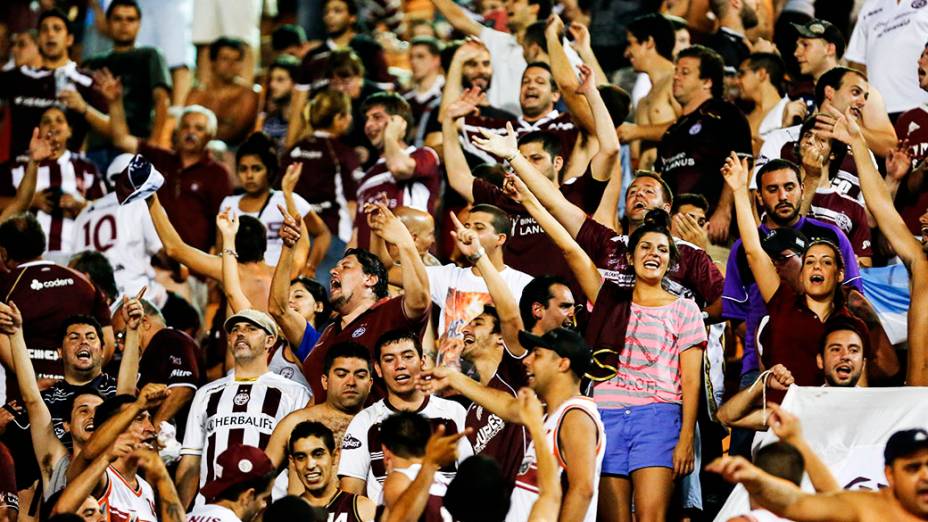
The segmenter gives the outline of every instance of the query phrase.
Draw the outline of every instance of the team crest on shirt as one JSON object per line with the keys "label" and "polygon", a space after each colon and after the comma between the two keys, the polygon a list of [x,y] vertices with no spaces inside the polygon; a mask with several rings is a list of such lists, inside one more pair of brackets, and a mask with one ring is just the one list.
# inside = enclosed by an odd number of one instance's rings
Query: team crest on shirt
{"label": "team crest on shirt", "polygon": [[694,136],[700,132],[702,128],[701,122],[697,122],[688,130],[689,134]]}
{"label": "team crest on shirt", "polygon": [[294,373],[293,368],[289,367],[286,367],[281,369],[280,374],[282,376],[289,379],[293,377]]}
{"label": "team crest on shirt", "polygon": [[362,325],[352,333],[352,337],[354,338],[358,338],[362,336],[366,331],[366,325]]}
{"label": "team crest on shirt", "polygon": [[244,405],[249,401],[250,397],[249,393],[242,391],[237,394],[233,399],[233,403],[238,406]]}
{"label": "team crest on shirt", "polygon": [[350,434],[346,434],[343,439],[342,448],[344,450],[356,449],[361,447],[361,441],[357,439],[357,438]]}

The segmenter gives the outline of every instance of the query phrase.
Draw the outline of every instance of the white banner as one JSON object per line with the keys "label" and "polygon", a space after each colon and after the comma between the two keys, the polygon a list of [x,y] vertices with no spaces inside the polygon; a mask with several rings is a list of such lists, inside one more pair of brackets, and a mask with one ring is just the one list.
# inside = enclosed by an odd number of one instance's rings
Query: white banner
{"label": "white banner", "polygon": [[[899,430],[919,427],[928,429],[928,387],[871,388],[798,387],[793,385],[786,395],[781,407],[800,418],[804,436],[811,447],[830,469],[838,481],[845,489],[860,490],[873,490],[885,486],[883,450],[890,435]],[[717,516],[714,522],[726,522],[729,518],[749,512],[748,494],[742,486],[738,484]],[[770,431],[757,433],[753,446],[753,451],[779,439]],[[802,486],[804,490],[813,491],[808,477],[804,477]]]}

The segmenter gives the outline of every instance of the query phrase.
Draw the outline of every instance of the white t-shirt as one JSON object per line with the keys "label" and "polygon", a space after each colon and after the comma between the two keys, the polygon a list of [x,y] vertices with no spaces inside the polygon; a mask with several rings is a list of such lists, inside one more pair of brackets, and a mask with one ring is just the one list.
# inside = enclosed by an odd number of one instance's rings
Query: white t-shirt
{"label": "white t-shirt", "polygon": [[897,113],[912,109],[928,102],[928,94],[920,88],[917,73],[917,62],[928,38],[928,3],[923,0],[868,0],[862,7],[844,56],[847,61],[866,64],[869,81],[883,95],[888,113]]}
{"label": "white t-shirt", "polygon": [[199,507],[187,514],[186,522],[241,522],[241,519],[237,517],[233,511],[225,507],[214,504],[208,504]]}
{"label": "white t-shirt", "polygon": [[[238,207],[243,195],[226,196],[220,204],[220,210],[231,208],[236,216],[244,214],[258,219],[264,225],[267,235],[267,248],[265,252],[265,261],[268,265],[275,266],[278,262],[283,242],[279,235],[279,231],[283,224],[284,218],[277,206],[287,207],[284,196],[282,191],[273,191],[263,209],[258,212],[244,212]],[[311,206],[306,200],[297,194],[293,195],[294,202],[300,215],[304,216],[310,212]]]}
{"label": "white t-shirt", "polygon": [[[396,412],[383,398],[357,414],[348,425],[343,440],[338,475],[366,480],[367,497],[382,504],[383,483],[387,475],[381,443],[380,426],[385,419]],[[458,403],[429,394],[417,413],[431,420],[433,427],[440,423],[446,425],[446,434],[461,433],[465,428],[466,410]],[[458,464],[474,453],[466,437],[462,437],[458,444]],[[455,471],[440,470],[435,477],[440,475],[449,481],[454,477]]]}
{"label": "white t-shirt", "polygon": [[127,205],[119,205],[115,192],[109,193],[86,207],[74,220],[74,235],[73,244],[76,251],[92,250],[103,253],[113,267],[115,282],[120,292],[125,295],[135,295],[144,285],[150,288],[145,298],[150,299],[158,293],[150,291],[160,289],[160,294],[165,292],[162,286],[155,281],[155,272],[151,264],[151,257],[161,250],[162,243],[154,228],[146,203],[142,200],[133,201]]}
{"label": "white t-shirt", "polygon": [[782,121],[785,108],[790,101],[786,95],[780,99],[780,101],[776,104],[766,113],[759,126],[758,132],[761,138],[765,139],[773,131],[783,127]]}
{"label": "white t-shirt", "polygon": [[[310,401],[310,392],[303,386],[278,374],[268,372],[253,380],[236,380],[232,374],[204,385],[197,391],[192,401],[181,451],[181,455],[196,455],[201,457],[199,481],[200,488],[215,475],[217,457],[232,444],[237,443],[260,448],[266,448],[272,433],[278,422],[289,413],[302,408]],[[198,493],[196,506],[202,505],[204,500]]]}
{"label": "white t-shirt", "polygon": [[155,522],[159,520],[155,506],[155,495],[152,487],[140,476],[136,477],[138,488],[132,488],[124,477],[111,466],[106,469],[107,485],[105,491],[98,501],[107,514],[107,520],[111,522]]}
{"label": "white t-shirt", "polygon": [[[489,103],[493,107],[507,111],[517,116],[521,116],[522,112],[519,100],[520,88],[523,73],[527,65],[524,56],[522,47],[517,41],[513,34],[496,30],[485,26],[479,34],[479,38],[485,44],[490,54],[493,71],[492,81],[487,93]],[[583,62],[565,39],[563,43],[569,62],[575,67]]]}
{"label": "white t-shirt", "polygon": [[[470,267],[464,268],[450,264],[436,267],[426,267],[430,288],[431,301],[441,309],[437,335],[455,339],[462,339],[461,329],[471,320],[481,313],[484,305],[493,303],[483,277],[476,276]],[[516,301],[520,300],[524,288],[533,278],[529,275],[507,266],[499,273]]]}

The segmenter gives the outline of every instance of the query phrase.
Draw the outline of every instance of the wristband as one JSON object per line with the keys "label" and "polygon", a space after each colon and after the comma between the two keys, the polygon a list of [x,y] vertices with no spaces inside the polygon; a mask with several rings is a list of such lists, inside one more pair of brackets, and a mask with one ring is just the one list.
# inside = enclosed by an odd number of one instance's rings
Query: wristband
{"label": "wristband", "polygon": [[484,247],[480,246],[476,252],[476,253],[470,256],[466,256],[466,257],[470,263],[475,264],[484,256],[486,252]]}
{"label": "wristband", "polygon": [[227,254],[228,255],[232,256],[233,258],[238,259],[238,255],[237,252],[232,249],[231,249],[225,248],[227,249],[224,249],[219,253],[219,257],[222,257]]}

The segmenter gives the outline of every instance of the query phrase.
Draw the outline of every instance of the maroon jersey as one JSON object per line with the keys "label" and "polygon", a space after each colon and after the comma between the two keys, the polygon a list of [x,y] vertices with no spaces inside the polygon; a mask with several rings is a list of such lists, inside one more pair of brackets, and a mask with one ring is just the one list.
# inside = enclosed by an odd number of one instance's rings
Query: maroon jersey
{"label": "maroon jersey", "polygon": [[434,214],[439,200],[441,179],[439,168],[440,162],[435,151],[427,147],[417,148],[410,146],[405,151],[417,162],[414,171],[408,179],[399,180],[388,169],[383,157],[379,158],[376,163],[367,170],[357,189],[357,214],[354,222],[358,230],[357,243],[360,248],[368,249],[370,242],[370,231],[363,210],[365,203],[383,200],[391,210],[403,206],[419,209]]}
{"label": "maroon jersey", "polygon": [[355,151],[330,134],[322,131],[315,131],[312,135],[298,142],[285,157],[284,167],[295,162],[302,163],[302,173],[294,191],[308,201],[326,224],[331,232],[346,242],[350,241],[351,231],[351,217],[347,211],[347,201],[356,201],[357,183],[364,175]]}
{"label": "maroon jersey", "polygon": [[900,141],[907,141],[912,157],[912,168],[917,168],[928,154],[928,108],[924,107],[918,107],[905,112],[896,120],[895,129],[897,136]]}
{"label": "maroon jersey", "polygon": [[164,328],[156,333],[151,339],[141,358],[139,366],[140,375],[138,385],[139,389],[149,383],[155,383],[164,384],[168,387],[188,387],[196,389],[201,383],[197,343],[187,333],[171,328]]}
{"label": "maroon jersey", "polygon": [[[82,196],[89,200],[101,198],[107,191],[95,165],[70,151],[66,151],[57,159],[46,159],[39,163],[37,173],[36,192],[48,190]],[[66,217],[61,209],[54,209],[51,214],[36,210],[36,216],[47,236],[47,251],[52,252],[63,252],[69,254],[75,251],[74,239],[77,235],[73,229],[74,220]],[[10,197],[15,196],[17,189],[25,175],[28,161],[20,161],[9,167],[0,167],[0,195]]]}
{"label": "maroon jersey", "polygon": [[[528,445],[528,437],[522,425],[505,421],[476,403],[472,403],[468,408],[464,425],[473,431],[467,436],[476,454],[483,454],[491,457],[499,463],[503,475],[510,484],[514,482]],[[504,348],[502,358],[495,374],[487,384],[489,388],[496,389],[513,396],[517,395],[519,389],[528,384],[524,365],[522,363],[524,358],[517,358]]]}
{"label": "maroon jersey", "polygon": [[[375,83],[382,89],[392,89],[393,79],[390,75],[382,46],[376,40],[365,34],[356,34],[347,46],[360,58],[364,66],[365,78]],[[316,91],[327,86],[329,80],[325,77],[331,52],[337,48],[334,42],[327,40],[324,44],[308,52],[303,58],[295,79],[296,89]]]}
{"label": "maroon jersey", "polygon": [[[330,348],[337,343],[348,341],[359,343],[369,349],[372,359],[376,341],[383,334],[390,331],[400,329],[423,332],[429,317],[428,311],[418,318],[411,319],[406,316],[402,296],[383,299],[357,317],[346,326],[342,328],[340,318],[331,323],[322,333],[319,339],[303,363],[303,372],[312,389],[316,405],[325,402],[326,392],[321,383],[324,359]],[[368,400],[368,405],[383,396],[382,384],[378,378]]]}
{"label": "maroon jersey", "polygon": [[465,117],[463,128],[463,147],[465,151],[475,155],[489,162],[499,162],[501,158],[496,157],[476,147],[472,141],[474,136],[481,137],[483,130],[496,134],[506,134],[506,124],[511,122],[519,138],[531,132],[540,131],[550,133],[558,138],[561,145],[560,153],[563,157],[568,158],[579,133],[579,129],[573,122],[568,112],[561,113],[555,110],[533,122],[528,122],[521,116],[514,121],[501,118],[472,115]]}
{"label": "maroon jersey", "polygon": [[870,230],[865,208],[855,199],[840,194],[833,188],[819,189],[813,196],[809,215],[820,220],[831,223],[841,229],[848,238],[857,257],[872,257]]}
{"label": "maroon jersey", "polygon": [[51,106],[58,106],[65,110],[72,133],[68,148],[72,150],[79,150],[89,129],[84,117],[80,114],[64,107],[58,100],[58,89],[62,87],[69,89],[73,88],[89,103],[98,109],[105,111],[106,105],[99,94],[94,90],[92,77],[73,62],[56,69],[35,68],[23,66],[0,73],[0,100],[4,100],[9,104],[12,126],[10,153],[11,158],[26,152],[34,128],[38,126],[43,112]]}
{"label": "maroon jersey", "polygon": [[[858,201],[862,205],[864,205],[863,197],[861,192],[859,179],[855,161],[849,149],[841,163],[831,182],[831,187],[837,194],[849,197]],[[801,158],[798,157],[798,141],[792,141],[783,145],[780,152],[780,158],[789,160],[798,165],[801,165]]]}
{"label": "maroon jersey", "polygon": [[221,201],[232,192],[227,171],[223,165],[211,159],[207,153],[196,163],[184,168],[178,153],[157,147],[146,142],[140,142],[138,152],[152,163],[165,177],[164,185],[158,190],[159,199],[171,221],[175,224],[182,239],[188,244],[203,251],[208,251],[215,243],[215,217],[219,210]]}
{"label": "maroon jersey", "polygon": [[664,133],[658,146],[657,171],[661,172],[674,194],[697,193],[704,195],[710,203],[710,213],[714,211],[722,191],[724,182],[720,170],[725,160],[732,151],[748,155],[752,154],[751,134],[750,127],[745,117],[737,107],[730,103],[714,98],[703,103],[694,112],[682,116]]}
{"label": "maroon jersey", "polygon": [[[706,252],[692,244],[679,240],[675,240],[680,254],[680,260],[672,270],[668,270],[665,280],[667,284],[667,290],[677,295],[694,299],[699,306],[703,307],[714,302],[721,297],[724,283],[721,273]],[[610,229],[587,217],[576,237],[576,241],[590,257],[596,266],[605,270],[604,277],[624,288],[634,287],[635,277],[634,270],[627,260],[627,236],[620,236]]]}
{"label": "maroon jersey", "polygon": [[[4,302],[14,301],[22,312],[26,345],[38,379],[63,379],[63,370],[58,351],[62,341],[60,328],[64,321],[72,315],[81,314],[93,316],[102,326],[110,325],[111,317],[105,298],[83,274],[63,266],[41,260],[21,264],[10,272],[0,275],[0,294]],[[19,396],[15,375],[7,373],[7,397]]]}
{"label": "maroon jersey", "polygon": [[354,494],[338,489],[336,495],[326,504],[325,511],[328,515],[329,522],[364,522],[358,511],[358,500],[359,495]]}
{"label": "maroon jersey", "polygon": [[[512,221],[512,229],[504,245],[504,257],[507,264],[517,270],[530,274],[539,275],[544,274],[561,276],[572,283],[575,283],[574,275],[562,253],[542,228],[520,203],[515,202],[496,186],[483,180],[475,179],[472,190],[475,204],[486,203],[496,206],[508,213]],[[588,172],[582,176],[570,180],[560,186],[559,190],[569,201],[589,214],[595,212],[607,183],[593,179],[591,174]],[[578,284],[571,284],[571,291],[579,292]],[[579,300],[579,293],[574,296]]]}
{"label": "maroon jersey", "polygon": [[444,83],[444,77],[440,76],[434,81],[430,90],[424,93],[419,93],[413,89],[402,95],[409,104],[412,112],[414,124],[416,129],[414,136],[413,143],[417,146],[421,146],[428,131],[429,120],[433,112],[439,108],[441,100],[442,90]]}

